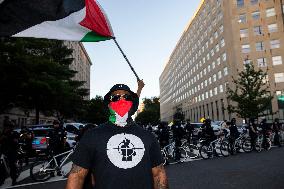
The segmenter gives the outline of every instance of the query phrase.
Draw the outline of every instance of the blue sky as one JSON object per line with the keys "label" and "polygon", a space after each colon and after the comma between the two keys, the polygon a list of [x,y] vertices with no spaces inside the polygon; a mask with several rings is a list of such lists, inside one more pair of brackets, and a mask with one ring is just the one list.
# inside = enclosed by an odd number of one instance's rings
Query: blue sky
{"label": "blue sky", "polygon": [[[142,98],[147,97],[159,96],[159,77],[170,55],[186,27],[200,4],[200,0],[110,0],[98,0],[105,11],[109,19],[118,42],[133,66],[140,78],[144,80],[145,86],[141,95]],[[103,96],[115,83],[123,83],[128,85],[133,91],[137,91],[137,83],[134,75],[112,40],[95,43],[83,43],[90,57],[93,64],[91,68],[91,88],[90,93],[91,99],[97,95]]]}

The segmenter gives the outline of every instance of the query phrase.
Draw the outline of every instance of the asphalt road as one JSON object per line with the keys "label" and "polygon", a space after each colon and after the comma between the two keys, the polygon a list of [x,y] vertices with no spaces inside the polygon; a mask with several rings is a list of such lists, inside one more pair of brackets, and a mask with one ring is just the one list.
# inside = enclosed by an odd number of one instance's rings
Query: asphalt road
{"label": "asphalt road", "polygon": [[[169,180],[170,189],[238,189],[284,189],[284,147],[282,148],[274,148],[269,151],[264,151],[260,153],[253,152],[248,154],[244,153],[239,154],[225,158],[221,157],[208,160],[203,160],[184,163],[175,165],[171,165],[166,167]],[[19,186],[13,188],[22,189],[33,189],[64,188],[66,180],[61,180],[61,181]]]}

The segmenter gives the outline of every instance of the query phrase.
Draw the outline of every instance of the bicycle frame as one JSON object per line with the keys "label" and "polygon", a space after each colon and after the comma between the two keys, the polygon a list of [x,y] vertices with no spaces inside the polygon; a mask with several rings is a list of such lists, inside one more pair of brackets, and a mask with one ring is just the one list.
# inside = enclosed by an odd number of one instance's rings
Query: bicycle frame
{"label": "bicycle frame", "polygon": [[[56,171],[54,170],[58,169],[60,170],[65,163],[72,154],[74,151],[74,149],[71,149],[71,150],[58,154],[52,157],[52,158],[43,168],[42,166],[41,171],[42,169],[46,171]],[[69,155],[65,156],[60,164],[58,164],[57,158],[65,155],[67,154]],[[55,163],[55,167],[54,169],[48,168],[47,167],[54,161]]]}
{"label": "bicycle frame", "polygon": [[2,161],[6,171],[8,174],[9,176],[10,174],[10,169],[6,160],[8,158],[3,154],[1,154],[0,161]]}

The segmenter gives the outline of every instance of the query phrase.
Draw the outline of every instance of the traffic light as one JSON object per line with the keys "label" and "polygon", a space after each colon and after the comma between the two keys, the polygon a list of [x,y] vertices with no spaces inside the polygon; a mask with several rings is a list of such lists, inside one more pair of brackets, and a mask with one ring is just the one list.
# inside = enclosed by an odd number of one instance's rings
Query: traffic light
{"label": "traffic light", "polygon": [[284,95],[281,95],[277,97],[278,101],[278,108],[280,109],[284,109]]}

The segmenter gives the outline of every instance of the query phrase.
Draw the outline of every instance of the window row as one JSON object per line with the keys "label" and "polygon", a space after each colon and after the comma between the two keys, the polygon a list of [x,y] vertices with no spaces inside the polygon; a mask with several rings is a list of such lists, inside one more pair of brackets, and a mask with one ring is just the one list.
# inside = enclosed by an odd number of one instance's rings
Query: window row
{"label": "window row", "polygon": [[[276,39],[274,40],[270,40],[270,49],[273,49],[280,48],[280,40]],[[265,46],[263,41],[262,41],[255,43],[256,52],[257,51],[263,51],[265,50]],[[244,53],[249,53],[251,52],[251,48],[250,44],[245,44],[241,45],[241,52]]]}
{"label": "window row", "polygon": [[[264,34],[263,27],[261,26],[254,26],[253,28],[253,32],[255,36]],[[275,23],[271,24],[270,23],[267,27],[269,33],[273,33],[278,32],[278,25]],[[243,28],[245,29],[241,29],[240,32],[240,37],[242,38],[249,37],[249,29],[247,28]]]}
{"label": "window row", "polygon": [[[282,65],[283,63],[282,56],[273,56],[272,59],[272,65]],[[263,57],[257,59],[257,63],[258,67],[267,67],[267,58]],[[242,63],[246,64],[251,63],[251,60],[246,60]]]}
{"label": "window row", "polygon": [[[267,8],[265,14],[266,12],[266,16],[267,18],[269,17],[276,16],[275,8]],[[241,14],[240,13],[238,22],[241,23],[246,23],[247,21],[247,14]],[[251,15],[252,19],[255,20],[259,20],[260,18],[260,11],[254,11],[256,12],[252,12]]]}
{"label": "window row", "polygon": [[[193,101],[196,102],[200,102],[217,95],[220,93],[223,93],[225,90],[225,86],[221,84],[220,86],[219,84],[219,86],[209,90],[210,91],[206,91],[206,92],[194,97],[193,96]],[[175,98],[175,102],[177,102],[177,103],[190,97],[192,93],[190,92],[192,91],[189,91],[180,96],[176,98],[174,97],[172,98]]]}

